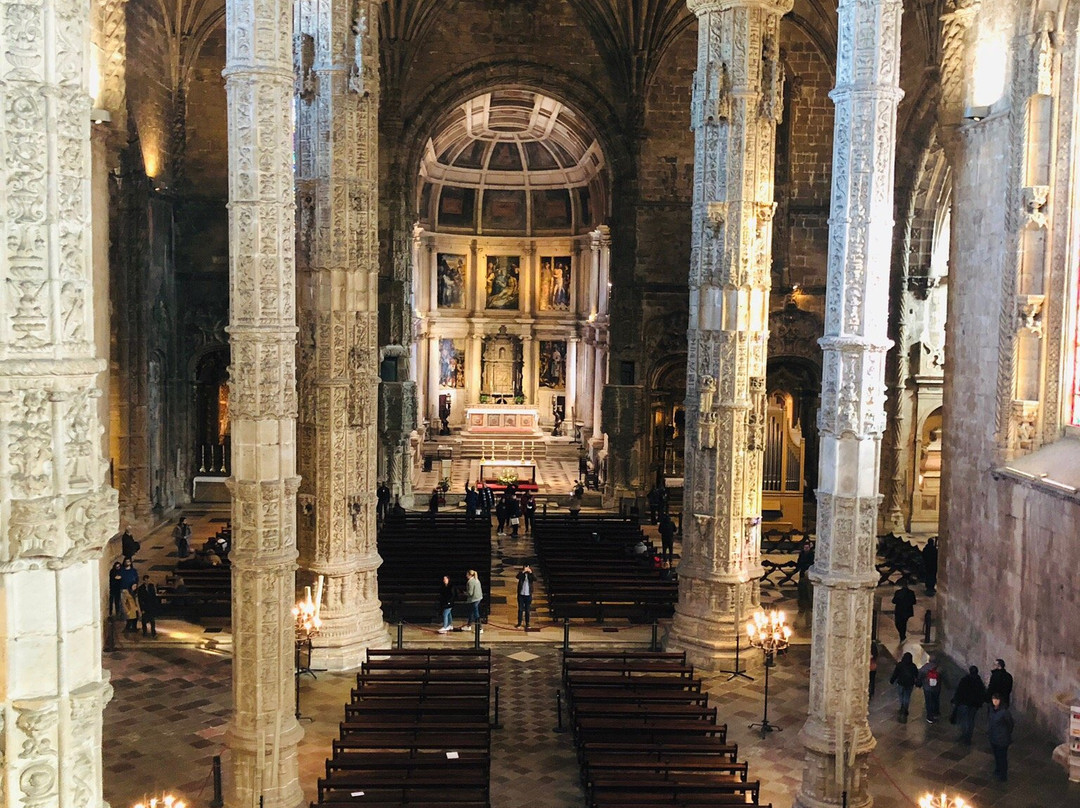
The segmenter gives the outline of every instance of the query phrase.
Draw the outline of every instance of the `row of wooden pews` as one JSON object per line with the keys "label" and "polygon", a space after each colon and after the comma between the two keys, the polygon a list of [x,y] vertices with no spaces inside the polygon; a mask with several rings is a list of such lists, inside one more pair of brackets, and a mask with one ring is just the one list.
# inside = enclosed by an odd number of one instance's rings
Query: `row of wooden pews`
{"label": "row of wooden pews", "polygon": [[590,808],[643,808],[647,806],[676,806],[694,808],[709,806],[759,805],[760,782],[748,778],[747,763],[738,761],[738,747],[726,741],[726,725],[717,722],[717,716],[684,654],[655,652],[565,651],[563,663],[563,675],[584,787]]}
{"label": "row of wooden pews", "polygon": [[489,649],[399,649],[369,651],[345,710],[345,720],[340,725],[340,738],[333,743],[333,757],[327,761],[325,778],[319,778],[317,806],[321,808],[422,806],[426,808],[490,808],[491,729],[489,715],[491,660]]}
{"label": "row of wooden pews", "polygon": [[[483,614],[489,602],[491,557],[490,521],[479,518],[469,520],[462,514],[437,514],[433,520],[430,515],[411,513],[397,519],[387,519],[378,533],[378,551],[383,560],[378,572],[379,595],[383,605],[384,615],[388,621],[431,622],[439,619],[438,595],[445,574],[458,591],[464,592],[467,570],[476,569],[484,593]],[[455,619],[464,618],[468,612],[460,597],[454,607]]]}
{"label": "row of wooden pews", "polygon": [[[548,603],[552,615],[556,620],[580,618],[602,621],[608,618],[624,618],[641,623],[672,616],[677,596],[677,584],[666,571],[657,567],[658,549],[645,537],[637,521],[611,517],[573,517],[561,515],[546,515],[537,519],[534,534],[538,563],[546,584]],[[644,542],[645,553],[635,553],[634,547]]]}

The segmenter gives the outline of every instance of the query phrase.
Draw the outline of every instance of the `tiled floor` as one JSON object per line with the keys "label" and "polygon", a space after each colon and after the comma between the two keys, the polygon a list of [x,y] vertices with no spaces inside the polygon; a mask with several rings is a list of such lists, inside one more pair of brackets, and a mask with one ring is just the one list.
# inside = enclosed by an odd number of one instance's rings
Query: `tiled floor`
{"label": "tiled floor", "polygon": [[[193,808],[207,805],[212,792],[209,776],[212,757],[223,752],[222,736],[231,701],[229,634],[218,626],[198,627],[176,621],[162,621],[158,641],[120,635],[118,651],[106,655],[105,665],[112,673],[115,695],[105,714],[105,797],[116,808],[124,808],[148,792],[167,787],[183,793]],[[536,618],[542,630],[526,634],[514,628],[512,574],[520,560],[532,555],[528,541],[501,539],[495,546],[494,594],[508,602],[496,605],[482,639],[493,651],[493,681],[499,688],[501,729],[494,730],[492,800],[494,808],[576,808],[584,805],[570,734],[555,732],[561,627]],[[877,808],[909,808],[926,789],[947,787],[980,808],[1068,808],[1080,806],[1080,788],[1068,785],[1063,772],[1049,761],[1053,742],[1027,728],[1021,714],[1010,762],[1012,777],[1006,785],[991,779],[992,760],[985,741],[985,718],[980,719],[974,746],[955,744],[956,729],[943,720],[932,726],[922,720],[922,700],[916,694],[908,724],[895,719],[895,696],[886,683],[891,669],[887,661],[882,665],[878,692],[871,704],[871,724],[878,743],[871,757],[871,788]],[[763,781],[762,800],[778,808],[790,806],[801,776],[802,747],[798,735],[806,713],[810,648],[804,631],[770,674],[769,718],[784,730],[764,737],[746,726],[761,719],[763,682],[759,651],[746,656],[752,681],[713,676],[705,683],[753,775]],[[306,734],[300,749],[301,779],[311,800],[355,676],[323,672],[315,682],[305,676],[300,689]],[[570,640],[575,648],[615,643],[644,647],[649,641],[650,627],[619,624],[573,627]],[[406,645],[468,644],[472,635],[438,635],[427,627],[411,626],[404,628]],[[168,528],[144,542],[146,567],[167,566]],[[224,512],[209,511],[194,519],[196,540],[210,532]],[[882,636],[889,648],[899,649],[889,617],[882,617]],[[766,591],[770,602],[793,606],[785,592]]]}

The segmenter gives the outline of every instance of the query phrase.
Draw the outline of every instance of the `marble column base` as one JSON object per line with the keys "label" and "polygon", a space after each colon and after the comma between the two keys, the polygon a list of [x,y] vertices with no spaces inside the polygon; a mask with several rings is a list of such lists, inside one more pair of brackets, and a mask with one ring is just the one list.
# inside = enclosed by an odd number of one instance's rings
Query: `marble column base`
{"label": "marble column base", "polygon": [[263,808],[298,808],[306,804],[298,776],[298,745],[305,733],[293,716],[289,715],[281,724],[276,772],[274,768],[274,747],[277,728],[273,726],[262,734],[262,738],[248,730],[240,730],[233,725],[229,726],[224,737],[230,752],[224,791],[225,808],[249,808],[259,805],[259,796],[263,798]]}
{"label": "marble column base", "polygon": [[379,649],[391,647],[391,637],[383,620],[380,609],[376,623],[370,625],[367,621],[360,627],[360,631],[349,636],[337,638],[320,635],[314,638],[311,657],[311,668],[334,672],[339,672],[357,669],[366,659],[368,648]]}

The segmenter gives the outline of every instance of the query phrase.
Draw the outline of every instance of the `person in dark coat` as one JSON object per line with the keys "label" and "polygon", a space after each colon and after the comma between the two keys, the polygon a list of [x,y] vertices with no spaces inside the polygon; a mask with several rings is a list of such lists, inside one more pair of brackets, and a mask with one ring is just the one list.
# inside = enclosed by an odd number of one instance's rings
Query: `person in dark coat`
{"label": "person in dark coat", "polygon": [[503,496],[498,499],[495,509],[497,521],[497,535],[501,536],[505,535],[504,530],[507,520],[507,498]]}
{"label": "person in dark coat", "polygon": [[173,538],[177,548],[177,557],[183,559],[189,555],[190,550],[191,528],[186,522],[185,517],[181,516],[173,531]]}
{"label": "person in dark coat", "polygon": [[130,526],[127,526],[121,537],[122,558],[130,560],[136,555],[141,548],[141,543],[134,539]]}
{"label": "person in dark coat", "polygon": [[122,612],[121,596],[124,588],[121,562],[114,562],[109,574],[109,604],[108,613],[111,618],[114,615],[119,616]]}
{"label": "person in dark coat", "polygon": [[907,625],[908,621],[914,614],[914,608],[916,601],[915,593],[909,587],[907,581],[903,579],[900,589],[895,592],[891,600],[894,605],[894,620],[901,642],[906,641]]}
{"label": "person in dark coat", "polygon": [[442,625],[438,633],[447,633],[453,631],[452,614],[452,609],[454,601],[454,590],[449,577],[444,575],[443,577],[439,595],[439,605],[442,617]]}
{"label": "person in dark coat", "polygon": [[137,596],[141,620],[142,632],[144,636],[148,634],[148,626],[152,637],[157,638],[156,625],[156,615],[159,609],[160,602],[156,587],[151,581],[148,575],[143,575],[142,583],[137,590]]}
{"label": "person in dark coat", "polygon": [[1013,687],[1013,676],[1006,670],[1005,661],[999,658],[995,660],[995,665],[990,675],[987,687],[987,702],[989,703],[991,697],[995,694],[999,695],[1004,706],[1009,708],[1011,704],[1011,694]]}
{"label": "person in dark coat", "polygon": [[532,531],[535,519],[536,505],[536,501],[531,492],[525,491],[522,495],[521,508],[524,524],[524,533],[529,535]]}
{"label": "person in dark coat", "polygon": [[659,532],[661,540],[662,556],[668,560],[673,560],[673,546],[676,527],[674,522],[666,512],[660,515]]}
{"label": "person in dark coat", "polygon": [[657,524],[660,513],[662,497],[659,487],[654,485],[645,496],[649,507],[651,524]]}
{"label": "person in dark coat", "polygon": [[480,497],[475,487],[470,487],[466,481],[465,492],[465,498],[466,520],[470,522],[480,513]]}
{"label": "person in dark coat", "polygon": [[480,499],[480,505],[482,516],[490,522],[491,511],[495,506],[495,496],[493,491],[490,487],[486,486],[483,480],[478,480],[478,491]]}
{"label": "person in dark coat", "polygon": [[391,500],[391,491],[384,481],[379,483],[376,490],[377,504],[377,519],[381,522],[385,520],[389,511]]}
{"label": "person in dark coat", "polygon": [[938,570],[938,551],[936,539],[930,538],[922,551],[922,556],[924,575],[924,581],[927,595],[932,597],[935,593]]}
{"label": "person in dark coat", "polygon": [[986,689],[976,666],[970,666],[969,673],[962,678],[958,684],[952,700],[956,708],[956,712],[961,731],[958,741],[971,745],[977,712],[986,701]]}
{"label": "person in dark coat", "polygon": [[523,620],[525,630],[529,631],[531,603],[535,588],[535,576],[530,565],[525,564],[517,575],[517,594],[518,610],[516,627],[522,627]]}
{"label": "person in dark coat", "polygon": [[1010,709],[999,694],[993,693],[990,698],[991,706],[988,715],[988,729],[989,739],[995,762],[994,776],[1002,781],[1006,781],[1008,774],[1008,762],[1007,758],[1008,748],[1012,741],[1014,722]]}
{"label": "person in dark coat", "polygon": [[438,488],[434,488],[428,502],[428,515],[433,522],[439,510],[440,500],[440,492]]}
{"label": "person in dark coat", "polygon": [[914,663],[911,652],[905,652],[901,660],[896,666],[890,679],[890,683],[897,685],[899,700],[899,719],[902,723],[906,723],[908,715],[911,696],[918,679],[918,670]]}
{"label": "person in dark coat", "polygon": [[507,522],[510,528],[510,536],[514,538],[518,538],[520,523],[520,504],[516,496],[510,496],[506,498],[506,516]]}

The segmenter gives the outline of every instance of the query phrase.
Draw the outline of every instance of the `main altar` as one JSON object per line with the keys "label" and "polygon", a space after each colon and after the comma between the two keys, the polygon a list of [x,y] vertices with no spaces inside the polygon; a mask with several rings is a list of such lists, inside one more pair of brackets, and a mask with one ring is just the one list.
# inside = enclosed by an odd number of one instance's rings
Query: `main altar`
{"label": "main altar", "polygon": [[497,404],[476,404],[466,406],[465,433],[479,435],[495,435],[536,436],[540,435],[539,424],[539,411],[535,406],[527,405]]}

